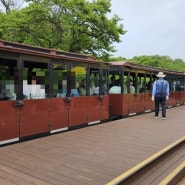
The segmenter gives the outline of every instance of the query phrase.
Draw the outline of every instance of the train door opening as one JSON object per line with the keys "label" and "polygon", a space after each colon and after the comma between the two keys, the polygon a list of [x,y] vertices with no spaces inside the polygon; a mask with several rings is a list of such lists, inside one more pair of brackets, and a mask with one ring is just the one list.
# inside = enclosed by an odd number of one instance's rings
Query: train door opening
{"label": "train door opening", "polygon": [[23,86],[23,98],[24,104],[21,108],[20,125],[20,137],[22,138],[27,136],[31,136],[39,134],[41,134],[49,132],[50,126],[50,118],[49,120],[50,112],[50,108],[49,87],[49,79],[48,64],[43,62],[24,61],[23,66],[23,74],[22,78]]}
{"label": "train door opening", "polygon": [[100,123],[101,117],[101,102],[102,100],[100,95],[101,93],[101,87],[100,74],[100,70],[95,68],[91,68],[90,71],[90,80],[89,78],[90,83],[89,83],[90,85],[89,90],[90,88],[90,93],[88,105],[88,124],[90,125],[98,123]]}
{"label": "train door opening", "polygon": [[67,79],[68,79],[67,84],[67,96],[65,100],[68,106],[68,125],[70,128],[79,126],[87,123],[88,111],[87,112],[88,98],[88,89],[87,72],[87,68],[86,66],[82,66],[75,64],[71,64],[68,66],[68,70]]}
{"label": "train door opening", "polygon": [[51,110],[50,120],[51,126],[51,133],[67,130],[70,128],[78,127],[82,125],[89,124],[99,123],[101,118],[101,112],[100,107],[101,109],[100,88],[100,69],[95,68],[91,68],[87,65],[75,63],[65,62],[63,63],[55,61],[53,63],[53,68],[51,74],[52,87]]}
{"label": "train door opening", "polygon": [[122,68],[112,68],[109,72],[109,94],[110,112],[110,117],[115,118],[113,117],[119,116],[117,117],[122,117],[124,111],[125,105],[125,100],[123,103],[124,96],[123,94],[126,89],[126,87],[124,85],[124,80],[123,72]]}
{"label": "train door opening", "polygon": [[100,120],[100,101],[98,97],[99,97],[100,91],[99,93],[100,87],[100,70],[95,68],[91,68],[87,66],[71,65],[70,68],[70,75],[69,88],[68,90],[70,94],[69,113],[69,127],[73,127],[85,124],[93,124],[98,122],[99,124]]}
{"label": "train door opening", "polygon": [[17,64],[17,60],[13,59],[9,59],[8,55],[5,57],[0,57],[0,145],[12,142],[15,142],[19,140],[19,125],[21,108],[20,107],[17,103],[16,99],[18,99],[19,92],[18,91],[18,75]]}
{"label": "train door opening", "polygon": [[53,66],[52,69],[50,77],[52,93],[51,98],[51,106],[50,123],[51,127],[50,128],[50,132],[53,133],[59,132],[62,131],[67,130],[69,126],[69,105],[70,99],[67,94],[67,74],[68,76],[67,64],[66,64],[59,62],[55,62],[51,65]]}
{"label": "train door opening", "polygon": [[101,106],[100,109],[101,109],[100,112],[101,112],[100,116],[100,120],[108,120],[110,115],[110,107],[109,102],[108,89],[109,91],[108,86],[108,71],[107,69],[103,69],[102,72],[100,84],[100,96],[99,98]]}

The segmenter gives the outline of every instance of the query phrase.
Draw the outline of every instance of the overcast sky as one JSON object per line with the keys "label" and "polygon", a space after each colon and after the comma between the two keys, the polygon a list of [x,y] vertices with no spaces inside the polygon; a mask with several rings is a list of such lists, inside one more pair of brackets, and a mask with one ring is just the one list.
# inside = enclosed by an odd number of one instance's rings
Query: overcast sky
{"label": "overcast sky", "polygon": [[112,0],[112,13],[117,15],[123,19],[122,22],[127,33],[121,37],[122,43],[115,44],[117,52],[113,55],[116,57],[122,56],[128,59],[132,58],[133,56],[150,55],[158,55],[163,56],[163,55],[171,57],[173,59],[179,58],[185,61],[185,0]]}

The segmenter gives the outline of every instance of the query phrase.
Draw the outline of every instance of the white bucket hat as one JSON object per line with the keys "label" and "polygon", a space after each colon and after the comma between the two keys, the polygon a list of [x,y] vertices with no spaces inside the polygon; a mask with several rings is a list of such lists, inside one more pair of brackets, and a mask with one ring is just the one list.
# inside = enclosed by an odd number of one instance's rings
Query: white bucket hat
{"label": "white bucket hat", "polygon": [[162,78],[166,76],[163,72],[159,72],[156,76],[160,78]]}

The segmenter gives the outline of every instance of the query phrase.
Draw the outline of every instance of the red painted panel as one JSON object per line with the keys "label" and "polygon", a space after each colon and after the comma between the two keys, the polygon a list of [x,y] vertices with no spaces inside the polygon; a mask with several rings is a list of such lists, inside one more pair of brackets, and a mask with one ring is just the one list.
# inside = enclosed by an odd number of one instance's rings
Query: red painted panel
{"label": "red painted panel", "polygon": [[104,95],[102,96],[101,105],[101,113],[100,118],[101,120],[105,120],[109,119],[109,96],[108,95]]}
{"label": "red painted panel", "polygon": [[122,94],[109,94],[110,109],[110,114],[113,115],[122,115],[122,103],[123,105],[122,98]]}
{"label": "red painted panel", "polygon": [[183,103],[185,103],[185,91],[181,92],[183,93]]}
{"label": "red painted panel", "polygon": [[99,96],[89,96],[88,99],[88,109],[87,107],[88,113],[88,122],[91,122],[100,120],[100,103]]}
{"label": "red painted panel", "polygon": [[65,103],[65,98],[52,98],[51,101],[51,112],[50,116],[51,130],[59,129],[61,128],[68,127],[68,107],[69,105],[66,101]]}
{"label": "red painted panel", "polygon": [[138,107],[137,96],[136,98],[135,94],[129,94],[129,114],[136,113],[138,112],[138,108],[136,107]]}
{"label": "red painted panel", "polygon": [[20,137],[28,136],[36,134],[43,133],[49,131],[49,119],[50,103],[50,99],[34,99],[30,100],[24,100],[24,106],[22,106],[21,120],[20,123]]}
{"label": "red painted panel", "polygon": [[122,110],[122,114],[123,116],[127,116],[129,113],[128,109],[129,105],[129,94],[122,94],[122,108],[123,106]]}
{"label": "red painted panel", "polygon": [[141,112],[141,113],[145,111],[145,104],[144,99],[144,95],[145,94],[141,93],[137,95],[137,105],[138,105],[137,109],[137,113],[140,112]]}
{"label": "red painted panel", "polygon": [[179,104],[179,92],[177,91],[175,92],[173,92],[171,93],[168,101],[170,106],[176,106],[176,104]]}
{"label": "red painted panel", "polygon": [[179,104],[183,104],[183,91],[179,91],[178,98],[178,100]]}
{"label": "red painted panel", "polygon": [[145,111],[150,110],[154,110],[154,101],[151,100],[152,96],[148,93],[144,93],[144,97],[145,107]]}
{"label": "red painted panel", "polygon": [[176,101],[173,93],[174,92],[170,93],[169,100],[167,100],[167,106],[175,106],[176,105]]}
{"label": "red painted panel", "polygon": [[69,103],[69,126],[77,126],[79,125],[88,123],[88,101],[89,97],[87,96],[82,96],[80,97],[71,97],[71,101]]}
{"label": "red painted panel", "polygon": [[0,101],[0,142],[6,140],[16,138],[20,137],[19,136],[19,123],[20,107],[18,107],[14,106],[15,101]]}

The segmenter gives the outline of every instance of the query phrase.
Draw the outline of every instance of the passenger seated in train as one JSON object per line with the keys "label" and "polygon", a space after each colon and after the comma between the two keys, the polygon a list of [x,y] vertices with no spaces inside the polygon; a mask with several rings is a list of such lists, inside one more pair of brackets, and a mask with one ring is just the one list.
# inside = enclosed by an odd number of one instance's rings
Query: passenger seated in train
{"label": "passenger seated in train", "polygon": [[[133,86],[133,82],[130,78],[129,90],[130,90],[130,94],[134,94],[135,92],[135,87]],[[124,92],[125,94],[129,93],[128,88],[127,90],[127,86],[128,80],[124,86]]]}
{"label": "passenger seated in train", "polygon": [[114,75],[112,75],[111,78],[111,83],[109,84],[109,88],[110,88],[116,85],[116,80]]}
{"label": "passenger seated in train", "polygon": [[95,82],[93,87],[92,88],[92,94],[95,95],[99,95],[99,87],[98,82]]}
{"label": "passenger seated in train", "polygon": [[151,91],[153,87],[154,82],[153,81],[149,81],[147,84],[147,90]]}
{"label": "passenger seated in train", "polygon": [[27,80],[23,80],[23,90],[24,98],[27,99],[40,99],[45,98],[46,94],[45,93],[45,88],[41,87],[43,86],[41,85],[36,84],[36,80],[33,79],[32,82],[32,84],[28,84],[28,81]]}
{"label": "passenger seated in train", "polygon": [[173,91],[183,91],[184,89],[184,85],[178,80],[179,81],[174,81],[173,84]]}
{"label": "passenger seated in train", "polygon": [[56,96],[58,98],[66,97],[66,93],[63,92],[62,89],[58,89],[58,92]]}
{"label": "passenger seated in train", "polygon": [[0,101],[6,100],[10,100],[10,98],[5,94],[7,93],[0,93]]}
{"label": "passenger seated in train", "polygon": [[3,85],[1,82],[0,87],[0,101],[7,100],[14,100],[16,99],[16,95],[14,91],[14,84],[13,86],[14,81],[6,80],[8,81],[4,81]]}
{"label": "passenger seated in train", "polygon": [[71,96],[79,96],[78,90],[76,89],[71,89]]}
{"label": "passenger seated in train", "polygon": [[130,93],[133,94],[135,93],[135,87],[133,86],[133,82],[134,81],[130,80]]}
{"label": "passenger seated in train", "polygon": [[139,89],[139,93],[144,93],[145,91],[145,84],[144,81]]}
{"label": "passenger seated in train", "polygon": [[109,90],[109,94],[121,94],[121,89],[120,82],[119,78],[117,81],[116,79],[114,86],[112,86]]}
{"label": "passenger seated in train", "polygon": [[86,81],[87,80],[83,79],[80,84],[79,88],[79,92],[80,96],[85,96],[86,94]]}
{"label": "passenger seated in train", "polygon": [[108,87],[106,82],[106,78],[104,77],[102,77],[102,88],[101,86],[102,90],[102,95],[107,95],[108,91]]}

